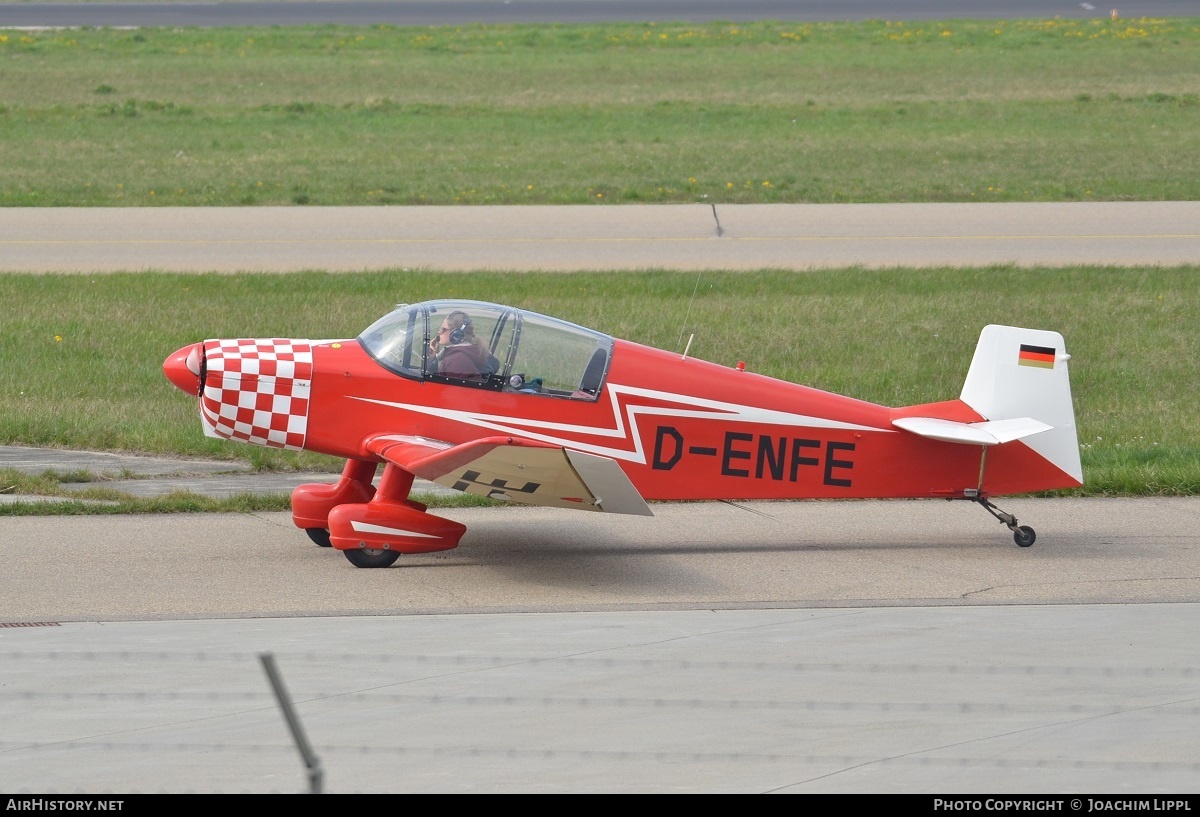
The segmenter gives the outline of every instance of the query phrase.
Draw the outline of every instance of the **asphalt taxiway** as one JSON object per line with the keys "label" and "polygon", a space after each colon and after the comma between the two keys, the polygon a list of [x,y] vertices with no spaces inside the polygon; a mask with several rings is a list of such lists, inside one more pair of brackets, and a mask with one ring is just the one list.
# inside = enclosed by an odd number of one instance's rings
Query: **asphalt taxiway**
{"label": "asphalt taxiway", "polygon": [[[138,621],[0,630],[0,786],[7,799],[23,792],[92,793],[113,800],[130,793],[352,793],[914,793],[934,797],[981,796],[1057,802],[1061,812],[1080,811],[1070,803],[1104,794],[1122,798],[1194,801],[1200,772],[1194,635],[1200,606],[1191,603],[625,611]],[[277,666],[317,765],[306,769],[268,685],[263,657]],[[392,568],[359,577],[387,582],[406,573]],[[937,572],[942,553],[921,552],[929,571]],[[274,582],[289,582],[291,565],[277,565]]]}
{"label": "asphalt taxiway", "polygon": [[[469,526],[456,551],[403,558],[388,570],[356,570],[337,552],[311,544],[284,513],[97,517],[11,517],[0,520],[6,568],[0,579],[0,783],[5,794],[253,793],[736,792],[1082,795],[1188,794],[1200,777],[1200,672],[1193,637],[1200,620],[1200,499],[1013,499],[1004,505],[1039,531],[1033,548],[1018,549],[1005,529],[969,502],[928,501],[662,504],[651,518],[628,518],[549,509],[448,509],[440,512]],[[319,770],[306,768],[264,671],[267,660],[277,666]]]}
{"label": "asphalt taxiway", "polygon": [[399,269],[524,271],[711,270],[931,267],[1195,264],[1200,257],[1200,202],[1081,202],[1077,203],[678,205],[173,208],[0,208],[0,271],[101,273],[115,271],[231,272],[348,271]]}

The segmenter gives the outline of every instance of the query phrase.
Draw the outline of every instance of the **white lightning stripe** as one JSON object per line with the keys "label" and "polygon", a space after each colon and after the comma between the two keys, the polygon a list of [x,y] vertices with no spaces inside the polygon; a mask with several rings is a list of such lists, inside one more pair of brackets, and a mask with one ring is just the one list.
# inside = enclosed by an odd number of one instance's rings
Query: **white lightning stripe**
{"label": "white lightning stripe", "polygon": [[439,536],[424,533],[360,522],[352,520],[351,525],[355,531],[367,533],[375,533],[398,536],[405,536],[437,539]]}
{"label": "white lightning stripe", "polygon": [[[608,384],[615,425],[612,429],[570,424],[532,421],[528,419],[359,397],[353,399],[418,412],[595,454],[642,464],[646,462],[637,420],[639,415],[721,419],[727,422],[747,423],[752,422],[806,428],[825,428],[897,433],[893,430],[804,415],[614,384]],[[541,429],[631,441],[633,450],[583,442],[534,430]],[[629,417],[627,431],[625,418],[617,400],[620,395],[667,401],[694,407],[689,410],[626,404]]]}

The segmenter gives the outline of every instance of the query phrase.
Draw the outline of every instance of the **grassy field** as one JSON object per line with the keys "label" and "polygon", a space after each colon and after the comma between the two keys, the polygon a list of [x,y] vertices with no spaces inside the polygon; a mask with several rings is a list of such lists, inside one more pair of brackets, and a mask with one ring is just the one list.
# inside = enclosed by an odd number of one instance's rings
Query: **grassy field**
{"label": "grassy field", "polygon": [[6,159],[0,206],[321,204],[325,205],[501,203],[1022,201],[1200,199],[1200,18],[905,23],[517,26],[0,31],[0,154]]}
{"label": "grassy field", "polygon": [[[1196,18],[906,23],[521,26],[0,31],[0,206],[309,205],[538,203],[1200,200],[1200,17]],[[1175,269],[839,270],[815,273],[703,274],[695,274],[501,275],[376,274],[0,276],[0,443],[246,459],[262,469],[337,468],[327,459],[218,442],[201,436],[194,404],[165,383],[162,358],[182,344],[219,335],[354,336],[399,298],[460,297],[509,302],[665,348],[677,348],[683,331],[698,333],[693,354],[893,406],[956,397],[980,328],[992,321],[1059,329],[1069,344],[1087,486],[1079,494],[1170,495],[1200,493],[1200,436],[1196,402],[1200,268]],[[138,504],[98,486],[89,497],[118,501],[101,512],[199,509],[195,496]],[[53,491],[58,478],[0,472],[0,485]],[[787,342],[747,347],[764,326]]]}
{"label": "grassy field", "polygon": [[[337,468],[329,459],[204,438],[193,401],[173,388],[160,373],[165,356],[187,343],[217,336],[353,337],[392,306],[395,292],[414,300],[442,296],[497,300],[540,311],[663,348],[681,348],[680,333],[696,333],[691,355],[731,365],[745,359],[750,370],[893,406],[954,398],[960,390],[980,329],[989,322],[1058,329],[1067,338],[1087,486],[1077,493],[1120,495],[1180,495],[1200,492],[1200,407],[1195,398],[1200,369],[1200,268],[1142,269],[1086,268],[1027,270],[1008,267],[978,270],[841,270],[818,272],[703,273],[651,272],[567,276],[556,274],[438,274],[399,271],[367,274],[222,275],[122,274],[107,276],[0,276],[0,298],[8,315],[0,326],[0,443],[246,459],[263,469]],[[747,342],[766,335],[769,345]]]}

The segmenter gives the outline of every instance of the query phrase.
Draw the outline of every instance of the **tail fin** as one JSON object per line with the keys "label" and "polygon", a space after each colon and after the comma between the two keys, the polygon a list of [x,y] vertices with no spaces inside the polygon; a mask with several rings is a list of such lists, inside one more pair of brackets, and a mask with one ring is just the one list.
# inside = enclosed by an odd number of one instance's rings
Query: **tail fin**
{"label": "tail fin", "polygon": [[1023,443],[1081,484],[1083,479],[1067,363],[1069,359],[1062,336],[1056,332],[989,324],[983,329],[960,397],[961,401],[991,422],[1030,419],[1051,427],[1024,438]]}

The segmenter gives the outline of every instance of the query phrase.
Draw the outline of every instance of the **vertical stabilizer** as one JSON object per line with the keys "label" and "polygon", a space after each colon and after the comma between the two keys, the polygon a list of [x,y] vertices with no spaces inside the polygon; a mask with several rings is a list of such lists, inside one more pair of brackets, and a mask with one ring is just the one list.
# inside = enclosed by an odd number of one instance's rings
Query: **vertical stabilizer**
{"label": "vertical stabilizer", "polygon": [[961,395],[961,400],[989,421],[1032,418],[1053,428],[1023,439],[1024,444],[1079,482],[1083,480],[1067,363],[1069,359],[1062,336],[1056,332],[989,324],[982,331]]}

